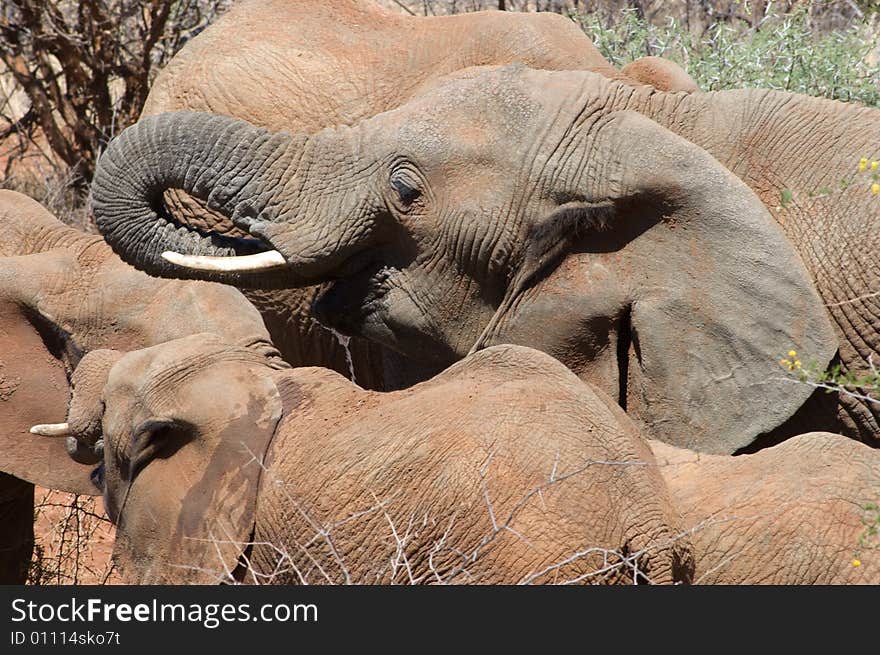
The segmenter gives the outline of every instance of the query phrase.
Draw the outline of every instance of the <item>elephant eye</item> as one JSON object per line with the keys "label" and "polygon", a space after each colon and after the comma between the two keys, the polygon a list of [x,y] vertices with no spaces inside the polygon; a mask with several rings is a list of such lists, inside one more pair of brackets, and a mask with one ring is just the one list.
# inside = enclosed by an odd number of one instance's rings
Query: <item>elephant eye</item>
{"label": "elephant eye", "polygon": [[185,436],[176,434],[185,432],[183,424],[171,419],[160,419],[152,418],[140,424],[133,432],[129,448],[129,475],[132,480],[150,461],[174,445],[173,441],[181,441],[174,436]]}
{"label": "elephant eye", "polygon": [[401,202],[408,205],[415,201],[421,194],[421,192],[411,176],[402,171],[394,171],[389,180],[390,184],[397,194]]}

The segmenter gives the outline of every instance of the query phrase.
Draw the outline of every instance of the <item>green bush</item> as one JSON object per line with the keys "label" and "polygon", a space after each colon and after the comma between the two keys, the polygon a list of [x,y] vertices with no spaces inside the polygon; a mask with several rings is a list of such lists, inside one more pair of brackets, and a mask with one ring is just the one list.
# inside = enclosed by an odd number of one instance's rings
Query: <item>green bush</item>
{"label": "green bush", "polygon": [[605,24],[597,14],[581,15],[574,17],[608,60],[618,67],[643,56],[654,55],[669,58],[683,66],[704,91],[737,88],[769,88],[880,106],[880,76],[877,64],[880,30],[876,16],[843,30],[820,33],[813,30],[809,14],[802,9],[790,14],[770,17],[756,29],[730,22],[716,22],[701,35],[690,33],[681,22],[671,18],[663,26],[646,23],[632,11],[625,11],[614,24]]}

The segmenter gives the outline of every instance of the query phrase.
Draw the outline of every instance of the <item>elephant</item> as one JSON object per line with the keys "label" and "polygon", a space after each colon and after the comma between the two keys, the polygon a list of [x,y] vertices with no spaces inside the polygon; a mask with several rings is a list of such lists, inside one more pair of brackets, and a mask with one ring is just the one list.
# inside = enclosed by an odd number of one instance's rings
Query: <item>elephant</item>
{"label": "elephant", "polygon": [[[97,394],[113,360],[93,359],[93,367],[78,368],[85,354],[98,349],[133,350],[195,333],[214,332],[263,356],[274,367],[286,366],[273,346],[259,314],[236,289],[223,285],[155,279],[129,266],[117,258],[99,235],[90,235],[63,224],[37,202],[21,194],[0,189],[0,473],[0,516],[6,516],[0,536],[4,583],[23,582],[33,542],[33,484],[77,494],[95,493],[87,471],[68,457],[65,447],[78,441],[48,440],[30,432],[30,427],[67,434],[71,427],[62,422],[67,414],[71,382],[82,392]],[[95,422],[73,425],[73,432],[98,438]],[[73,454],[87,460],[94,455],[78,451]]]}
{"label": "elephant", "polygon": [[880,544],[869,528],[879,519],[880,451],[840,435],[810,432],[748,456],[709,455],[646,439],[614,399],[579,379],[556,359],[523,346],[492,346],[468,356],[431,380],[398,392],[364,391],[339,374],[320,367],[274,370],[254,354],[212,335],[196,335],[113,358],[98,350],[86,356],[114,359],[99,397],[73,398],[70,424],[85,424],[78,411],[102,421],[106,442],[100,477],[110,517],[118,524],[114,557],[125,581],[135,583],[382,583],[551,583],[842,584],[880,582]]}
{"label": "elephant", "polygon": [[[155,275],[210,280],[263,290],[330,284],[312,307],[320,322],[344,334],[367,339],[439,370],[482,348],[507,342],[535,348],[553,356],[616,399],[652,439],[716,455],[737,452],[790,425],[793,416],[812,401],[812,386],[787,383],[779,356],[791,347],[823,368],[836,356],[840,339],[801,253],[822,247],[823,233],[797,243],[795,227],[782,228],[747,182],[762,184],[754,175],[733,175],[721,151],[701,148],[693,130],[684,138],[646,115],[634,99],[642,98],[666,107],[670,127],[713,121],[690,108],[714,102],[745,103],[770,92],[664,94],[625,85],[588,71],[543,71],[516,64],[502,67],[477,67],[449,76],[404,105],[349,126],[341,125],[314,133],[274,133],[226,116],[182,111],[144,118],[110,143],[99,163],[92,188],[92,205],[100,232],[124,260]],[[182,189],[201,199],[250,237],[246,239],[198,229],[170,218],[157,200],[168,189]],[[792,108],[821,106],[822,101],[782,93]]]}
{"label": "elephant", "polygon": [[337,372],[315,366],[276,370],[251,352],[207,333],[124,354],[109,371],[100,401],[78,402],[77,407],[100,406],[105,444],[100,475],[109,516],[117,526],[114,560],[123,582],[141,584],[271,583],[476,584],[570,582],[607,583],[671,583],[691,578],[690,547],[647,443],[611,398],[587,386],[556,360],[530,348],[497,345],[474,354],[427,381],[397,392],[365,391]]}
{"label": "elephant", "polygon": [[674,503],[689,530],[694,550],[695,584],[880,584],[880,541],[869,532],[872,521],[880,521],[880,514],[875,509],[880,498],[880,451],[846,437],[828,433],[802,434],[758,453],[733,457],[700,454],[653,441],[651,446]]}
{"label": "elephant", "polygon": [[[608,63],[585,34],[569,19],[550,13],[528,14],[492,11],[441,17],[417,17],[390,12],[370,0],[252,0],[239,3],[182,49],[156,78],[143,110],[143,117],[175,110],[207,111],[244,119],[268,130],[313,133],[338,124],[350,125],[403,104],[442,76],[470,66],[520,61],[540,69],[587,69],[633,84],[650,83],[665,90],[695,90],[696,84],[677,64],[655,57],[643,58],[619,72]],[[301,290],[242,290],[261,312],[276,346],[291,365],[323,365],[352,376],[365,388],[399,389],[436,373],[440,369],[402,358],[394,351],[355,337],[348,344],[316,322],[309,308],[323,289],[311,287]],[[242,237],[248,235],[176,189],[166,193],[167,206],[176,220]]]}

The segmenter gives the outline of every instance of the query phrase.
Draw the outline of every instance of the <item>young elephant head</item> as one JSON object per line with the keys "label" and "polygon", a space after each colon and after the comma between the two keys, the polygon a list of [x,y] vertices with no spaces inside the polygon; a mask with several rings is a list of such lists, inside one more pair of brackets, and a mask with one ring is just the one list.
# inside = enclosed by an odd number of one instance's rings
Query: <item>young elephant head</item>
{"label": "young elephant head", "polygon": [[[809,395],[810,389],[777,381],[779,353],[794,347],[825,365],[837,348],[829,322],[801,262],[769,214],[749,189],[704,151],[636,113],[604,111],[609,88],[590,73],[536,71],[516,66],[462,73],[403,106],[350,128],[329,129],[312,136],[267,133],[238,120],[183,112],[148,118],[121,134],[102,158],[93,189],[94,210],[105,237],[126,260],[159,275],[202,278],[262,287],[334,281],[314,307],[321,321],[341,332],[367,337],[414,358],[446,365],[492,343],[518,343],[544,350],[612,394],[659,439],[706,451],[730,453],[787,420]],[[173,222],[161,207],[162,192],[175,186],[204,199],[254,238],[246,240],[199,232]]]}
{"label": "young elephant head", "polygon": [[206,333],[127,354],[111,369],[102,396],[104,465],[100,475],[109,517],[118,525],[115,553],[124,575],[140,582],[200,579],[200,572],[180,568],[181,563],[206,564],[206,552],[216,549],[222,561],[235,563],[243,544],[251,538],[256,497],[255,490],[262,469],[257,465],[247,465],[253,459],[261,461],[281,416],[281,402],[264,361],[247,350],[229,345]]}
{"label": "young elephant head", "polygon": [[517,346],[492,347],[471,356],[431,380],[403,391],[384,394],[364,391],[334,372],[318,368],[273,371],[247,353],[206,334],[128,354],[112,369],[104,395],[104,474],[107,510],[118,526],[115,556],[126,581],[141,583],[269,582],[274,583],[503,583],[575,580],[590,582],[671,582],[689,579],[690,548],[646,443],[613,400],[593,391],[549,355]]}

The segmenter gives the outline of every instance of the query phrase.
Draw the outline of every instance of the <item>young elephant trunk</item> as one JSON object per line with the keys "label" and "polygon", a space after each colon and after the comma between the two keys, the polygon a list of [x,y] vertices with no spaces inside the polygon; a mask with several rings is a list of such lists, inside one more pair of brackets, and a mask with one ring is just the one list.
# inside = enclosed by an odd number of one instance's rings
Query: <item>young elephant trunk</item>
{"label": "young elephant trunk", "polygon": [[[327,224],[346,214],[339,212],[334,216],[298,216],[299,196],[318,182],[306,179],[310,161],[322,161],[343,140],[332,133],[319,138],[283,133],[274,134],[237,119],[203,113],[175,112],[142,119],[111,142],[99,162],[92,188],[92,205],[99,230],[117,254],[135,266],[157,276],[218,281],[244,287],[298,286],[312,282],[359,244],[330,240],[316,242],[315,234],[352,235],[351,226]],[[166,209],[162,195],[169,189],[179,189],[205,202],[209,208],[229,217],[232,223],[255,238],[241,238],[206,232],[177,222]],[[272,236],[281,224],[286,224],[283,246],[272,245]]]}

